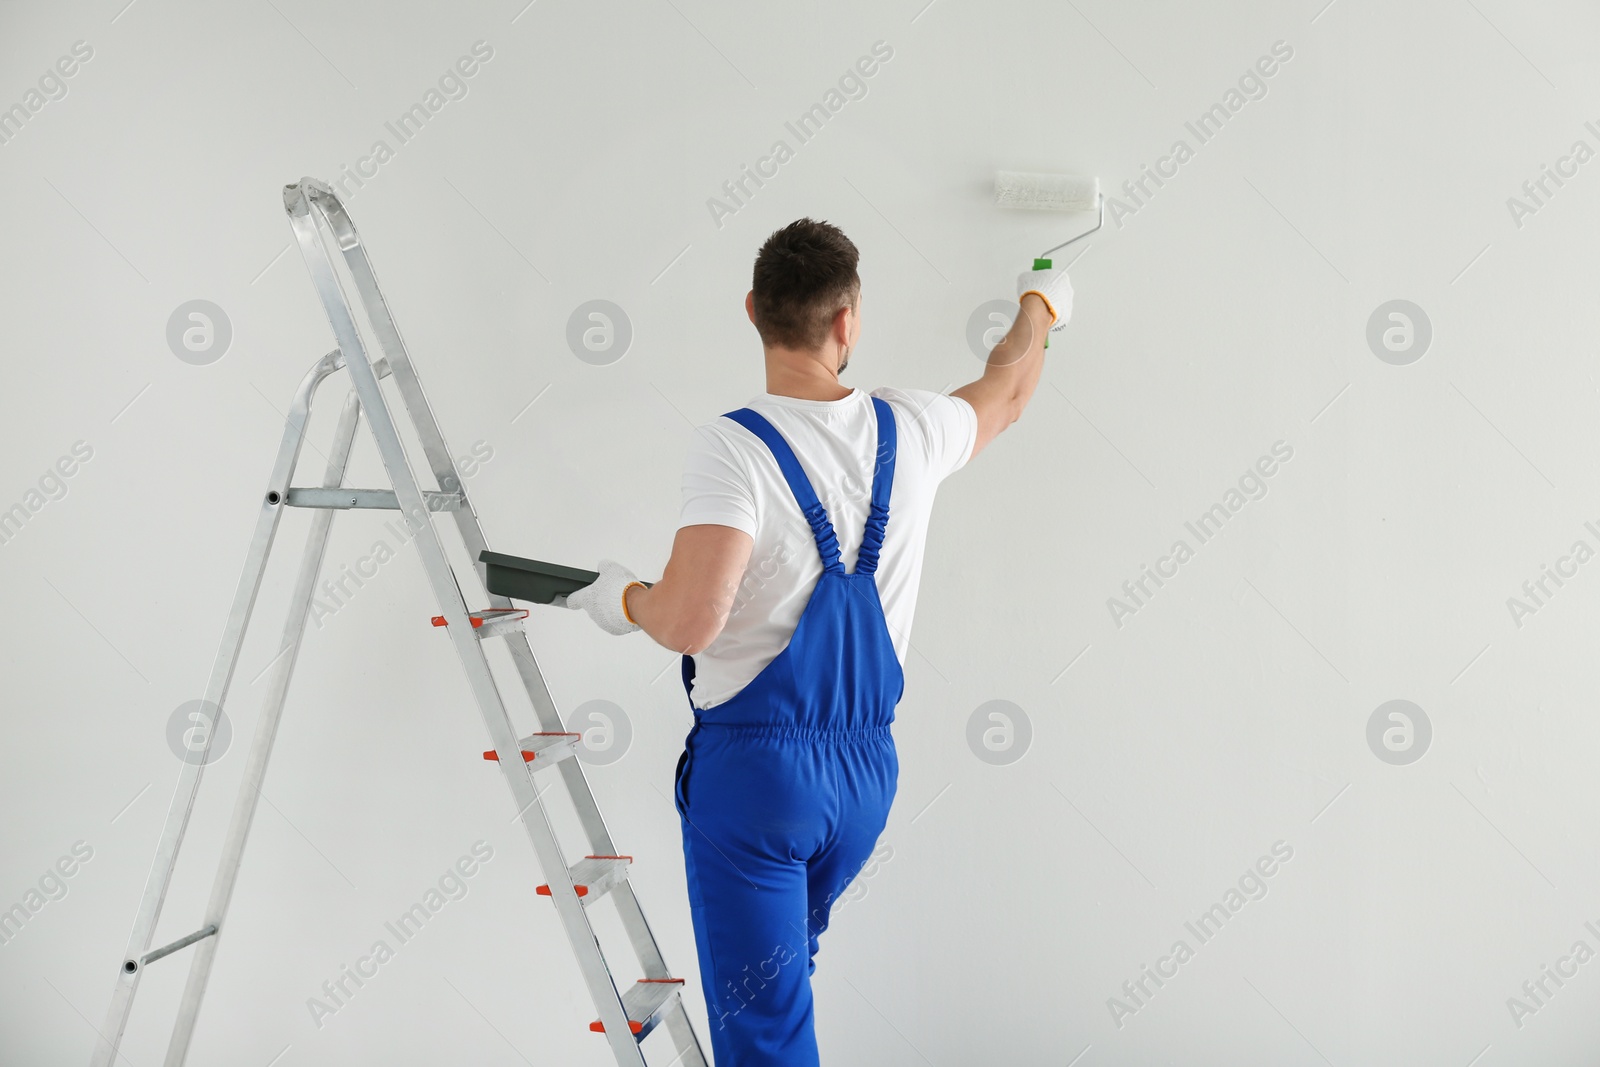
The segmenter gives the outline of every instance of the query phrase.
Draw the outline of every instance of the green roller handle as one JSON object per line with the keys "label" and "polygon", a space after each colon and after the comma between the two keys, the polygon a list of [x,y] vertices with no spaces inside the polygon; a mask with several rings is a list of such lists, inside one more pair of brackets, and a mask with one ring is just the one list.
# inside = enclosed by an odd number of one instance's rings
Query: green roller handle
{"label": "green roller handle", "polygon": [[[1034,258],[1032,270],[1047,270],[1052,269],[1052,260],[1047,258]],[[1049,345],[1048,331],[1043,346],[1046,350]]]}

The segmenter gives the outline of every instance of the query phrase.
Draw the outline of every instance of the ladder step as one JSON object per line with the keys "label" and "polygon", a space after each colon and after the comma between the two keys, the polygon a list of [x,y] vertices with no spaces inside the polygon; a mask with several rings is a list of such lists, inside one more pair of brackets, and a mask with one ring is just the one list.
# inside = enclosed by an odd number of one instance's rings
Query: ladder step
{"label": "ladder step", "polygon": [[[598,899],[626,877],[627,870],[632,856],[602,856],[590,855],[571,867],[569,873],[575,889],[583,904],[587,905]],[[537,894],[551,896],[551,889],[547,883],[536,887]]]}
{"label": "ladder step", "polygon": [[[289,487],[283,502],[292,507],[335,509],[376,509],[401,510],[395,490],[308,487]],[[462,495],[458,492],[421,491],[429,512],[458,511],[462,504]]]}
{"label": "ladder step", "polygon": [[[539,732],[520,739],[519,744],[524,762],[532,763],[536,761],[538,770],[575,754],[577,744],[581,739],[581,733],[551,732]],[[484,760],[499,761],[498,753],[492,749],[483,752]]]}
{"label": "ladder step", "polygon": [[[505,608],[495,608],[469,612],[469,617],[473,630],[479,638],[498,636],[523,630],[522,621],[528,617],[529,609]],[[446,627],[448,622],[445,616],[439,615],[431,617],[431,622],[434,627]]]}
{"label": "ladder step", "polygon": [[[674,978],[652,979],[640,979],[622,998],[623,1005],[629,1020],[630,1029],[641,1040],[656,1026],[664,1009],[683,986],[685,980]],[[590,1024],[591,1031],[605,1033],[602,1021],[596,1020]]]}

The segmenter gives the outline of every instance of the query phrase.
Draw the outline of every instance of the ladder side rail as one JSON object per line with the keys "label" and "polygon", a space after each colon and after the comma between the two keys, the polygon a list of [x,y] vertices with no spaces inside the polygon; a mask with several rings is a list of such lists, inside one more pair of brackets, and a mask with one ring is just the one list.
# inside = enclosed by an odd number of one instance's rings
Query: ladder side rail
{"label": "ladder side rail", "polygon": [[669,971],[653,932],[633,891],[631,881],[625,878],[609,891],[640,965],[644,978],[661,979],[677,977]]}
{"label": "ladder side rail", "polygon": [[480,568],[476,555],[487,547],[437,421],[375,275],[371,262],[348,214],[332,189],[321,186],[315,199],[340,248],[380,349],[403,399],[429,467],[441,491],[462,493],[462,515],[471,514],[473,521],[461,528],[475,569]]}
{"label": "ladder side rail", "polygon": [[680,1050],[679,1058],[669,1067],[709,1067],[710,1062],[706,1057],[687,1011],[684,995],[680,990],[675,999],[675,1003],[665,1015],[663,1020],[676,1048]]}
{"label": "ladder side rail", "polygon": [[[484,569],[477,556],[488,546],[475,510],[459,477],[406,347],[391,315],[363,246],[358,241],[345,251],[353,278],[402,397],[442,490],[460,492],[463,505],[454,513],[455,523],[481,583]],[[611,891],[617,911],[645,978],[660,979],[671,977],[660,948],[630,884],[625,880]],[[557,765],[593,854],[614,855],[618,852],[579,761],[568,759]],[[512,658],[544,731],[566,732],[561,716],[549,692],[526,634],[507,635]],[[486,593],[491,608],[512,608],[511,599]]]}
{"label": "ladder side rail", "polygon": [[[356,289],[441,490],[459,492],[463,504],[452,514],[480,584],[484,584],[484,566],[477,557],[488,546],[476,511],[458,474],[417,372],[352,221],[341,206],[329,221],[348,264]],[[629,883],[625,881],[613,890],[615,905],[643,973],[646,978],[671,978],[655,936]],[[563,760],[558,767],[593,854],[613,855],[618,852],[579,760]],[[514,663],[543,730],[565,733],[564,725],[525,632],[506,636]],[[491,608],[512,608],[510,598],[486,593]]]}
{"label": "ladder side rail", "polygon": [[[416,370],[377,281],[372,265],[347,213],[335,197],[317,197],[317,204],[330,214],[330,222],[373,329],[441,490],[460,493],[462,504],[452,514],[481,585],[485,576],[478,555],[488,547],[478,516],[458,475]],[[513,658],[543,731],[565,732],[565,726],[545,682],[525,633],[519,637],[508,637]],[[615,854],[615,847],[579,763],[564,760],[561,771],[594,854]],[[491,608],[512,608],[511,599],[485,592]]]}
{"label": "ladder side rail", "polygon": [[[341,205],[329,221],[344,254],[358,293],[441,489],[460,493],[463,505],[452,514],[481,584],[483,572],[477,556],[488,546],[478,516],[458,476],[417,372],[384,297],[366,251]],[[579,761],[563,761],[559,767],[593,854],[616,855],[616,849]],[[561,716],[550,694],[526,635],[507,635],[513,659],[543,731],[566,732]],[[651,937],[651,960],[642,959],[648,977],[668,977]],[[512,608],[511,599],[486,593],[491,608]],[[635,901],[633,912],[643,922]],[[319,205],[326,205],[326,198],[318,198]]]}
{"label": "ladder side rail", "polygon": [[[520,816],[551,887],[553,900],[606,1031],[607,1040],[619,1065],[646,1067],[642,1052],[632,1034],[620,994],[605,964],[603,953],[571,881],[560,845],[544,810],[483,649],[471,627],[468,611],[384,396],[368,358],[366,346],[318,225],[319,217],[333,235],[347,263],[365,258],[353,227],[331,189],[311,178],[285,190],[285,205],[304,258],[369,420],[369,426],[407,523],[417,525],[413,542],[441,609]],[[386,353],[391,373],[404,357],[399,353]]]}
{"label": "ladder side rail", "polygon": [[[303,639],[336,510],[315,510],[285,621],[280,650],[259,716],[203,923],[216,925],[217,933],[200,943],[193,958],[167,1052],[166,1067],[183,1067],[224,927],[224,922],[260,797],[260,792]],[[340,413],[322,484],[326,489],[341,485],[356,432],[360,410],[359,397],[352,388]]]}
{"label": "ladder side rail", "polygon": [[[505,639],[515,667],[533,706],[542,730],[562,733],[566,729],[532,649],[527,634],[523,632],[506,635]],[[572,796],[593,855],[613,855],[618,853],[580,763],[565,760],[560,767],[563,779]],[[491,606],[502,607],[498,601],[505,600],[505,606],[511,606],[509,598],[491,597]]]}
{"label": "ladder side rail", "polygon": [[[322,357],[304,377],[291,403],[281,444],[262,500],[256,525],[205,691],[205,706],[222,712],[283,510],[279,503],[287,492],[301,448],[313,398],[320,383],[342,363],[338,349]],[[125,953],[122,958],[106,1021],[98,1034],[91,1067],[112,1067],[144,968],[139,959],[149,949],[193,809],[214,731],[209,729],[200,752],[183,761]]]}
{"label": "ladder side rail", "polygon": [[[672,978],[653,933],[628,880],[624,880],[610,891],[645,978]],[[558,766],[590,844],[591,854],[616,856],[617,850],[578,760],[564,760]],[[534,705],[544,729],[561,731],[560,718],[527,637],[524,633],[506,635],[505,639],[517,670]]]}

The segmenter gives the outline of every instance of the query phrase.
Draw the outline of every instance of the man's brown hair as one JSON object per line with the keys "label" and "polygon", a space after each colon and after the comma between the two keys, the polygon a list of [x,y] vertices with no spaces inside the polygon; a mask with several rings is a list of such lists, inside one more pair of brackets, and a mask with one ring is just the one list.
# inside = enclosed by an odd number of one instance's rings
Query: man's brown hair
{"label": "man's brown hair", "polygon": [[760,249],[755,261],[752,280],[754,323],[765,345],[792,348],[818,348],[826,342],[833,318],[840,309],[855,305],[860,286],[857,270],[858,249],[842,231],[828,222],[802,218],[772,233]]}

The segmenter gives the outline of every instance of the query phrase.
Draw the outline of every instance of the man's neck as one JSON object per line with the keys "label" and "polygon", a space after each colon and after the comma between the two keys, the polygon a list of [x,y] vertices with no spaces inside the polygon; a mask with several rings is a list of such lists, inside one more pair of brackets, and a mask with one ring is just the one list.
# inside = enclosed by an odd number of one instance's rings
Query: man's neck
{"label": "man's neck", "polygon": [[766,373],[766,390],[769,394],[809,400],[828,401],[840,400],[850,395],[853,390],[841,384],[823,352],[768,348],[765,353]]}

